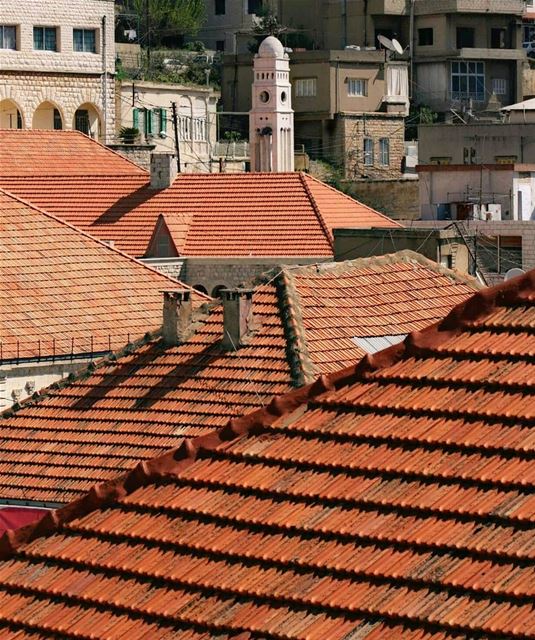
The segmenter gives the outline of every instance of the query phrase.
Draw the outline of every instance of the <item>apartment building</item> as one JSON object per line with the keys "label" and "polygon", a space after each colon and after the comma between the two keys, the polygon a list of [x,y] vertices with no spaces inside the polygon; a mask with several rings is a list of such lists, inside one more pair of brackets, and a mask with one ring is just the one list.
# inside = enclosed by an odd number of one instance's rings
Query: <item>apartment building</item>
{"label": "apartment building", "polygon": [[[296,147],[303,146],[310,156],[324,158],[340,166],[347,178],[399,178],[402,173],[402,161],[404,154],[404,121],[408,108],[408,66],[406,62],[391,60],[385,63],[385,52],[347,49],[338,50],[297,51],[290,53],[290,79],[292,90]],[[225,111],[243,113],[251,109],[252,58],[250,54],[224,56],[222,96]]]}
{"label": "apartment building", "polygon": [[[348,46],[379,47],[377,35],[396,38],[406,50],[406,59],[411,61],[411,95],[416,102],[428,105],[448,119],[452,109],[470,108],[476,111],[484,109],[491,95],[495,94],[503,107],[523,99],[522,75],[527,55],[523,46],[526,30],[524,0],[314,0],[265,0],[264,7],[271,7],[287,30],[280,38],[291,44],[299,34],[309,49],[340,50]],[[246,13],[250,3],[242,0],[206,1],[206,13],[212,39],[220,41],[220,47],[231,53],[246,51],[246,44],[251,41],[251,14]],[[224,14],[215,15],[216,7],[226,10]]]}
{"label": "apartment building", "polygon": [[0,128],[76,129],[103,141],[109,140],[114,134],[115,107],[114,88],[115,54],[114,41],[114,0],[55,0],[51,2],[18,2],[14,0],[3,0],[0,4]]}

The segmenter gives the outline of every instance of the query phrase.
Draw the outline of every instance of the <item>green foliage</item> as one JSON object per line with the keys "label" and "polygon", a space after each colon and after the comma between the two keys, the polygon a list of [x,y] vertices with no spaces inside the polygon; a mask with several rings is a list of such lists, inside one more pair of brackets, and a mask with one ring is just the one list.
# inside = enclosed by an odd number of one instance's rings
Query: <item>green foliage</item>
{"label": "green foliage", "polygon": [[140,132],[137,128],[133,127],[122,127],[119,133],[119,138],[126,144],[133,144],[139,136]]}
{"label": "green foliage", "polygon": [[142,60],[143,76],[145,80],[168,83],[207,85],[207,79],[210,86],[220,87],[221,78],[221,54],[216,54],[212,57],[199,51],[196,47],[179,50],[160,49],[152,52],[149,61],[146,51],[142,53]]}
{"label": "green foliage", "polygon": [[149,40],[153,46],[161,43],[163,37],[175,34],[180,35],[196,33],[201,25],[204,18],[204,0],[125,0],[124,5],[125,9],[137,15],[141,26],[142,44],[146,46]]}
{"label": "green foliage", "polygon": [[424,105],[411,104],[409,115],[406,121],[405,134],[405,140],[416,140],[418,137],[418,124],[431,124],[437,121],[439,115],[428,106]]}

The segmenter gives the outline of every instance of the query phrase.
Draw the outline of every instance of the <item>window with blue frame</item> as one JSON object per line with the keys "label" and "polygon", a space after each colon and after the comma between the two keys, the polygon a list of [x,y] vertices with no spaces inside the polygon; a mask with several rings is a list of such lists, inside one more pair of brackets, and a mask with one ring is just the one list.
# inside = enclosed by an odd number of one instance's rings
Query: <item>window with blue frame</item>
{"label": "window with blue frame", "polygon": [[483,62],[471,61],[451,61],[451,98],[459,100],[466,99],[472,99],[478,101],[485,101],[486,97],[485,84],[485,66]]}
{"label": "window with blue frame", "polygon": [[34,50],[57,51],[57,27],[34,27],[33,32],[34,46]]}
{"label": "window with blue frame", "polygon": [[96,31],[93,29],[73,29],[73,50],[76,52],[81,52],[96,53]]}

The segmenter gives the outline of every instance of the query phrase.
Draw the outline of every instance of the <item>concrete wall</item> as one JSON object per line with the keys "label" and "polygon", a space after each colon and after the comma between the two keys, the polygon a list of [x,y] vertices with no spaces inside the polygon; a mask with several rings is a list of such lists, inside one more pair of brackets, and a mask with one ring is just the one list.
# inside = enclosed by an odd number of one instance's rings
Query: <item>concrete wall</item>
{"label": "concrete wall", "polygon": [[0,411],[10,407],[15,401],[19,402],[31,396],[35,391],[39,391],[65,378],[71,373],[76,373],[87,367],[90,361],[88,358],[79,360],[50,363],[35,363],[23,361],[19,364],[0,364]]}
{"label": "concrete wall", "polygon": [[505,124],[493,123],[487,124],[454,125],[450,124],[420,125],[418,130],[419,142],[419,163],[424,164],[433,164],[433,158],[440,157],[450,158],[450,164],[464,164],[463,148],[474,148],[476,155],[476,163],[484,163],[495,164],[500,158],[513,157],[513,162],[524,163],[535,163],[535,123],[529,124]]}
{"label": "concrete wall", "polygon": [[[420,208],[423,219],[433,219],[437,217],[437,211],[436,204],[478,202],[482,192],[481,199],[483,204],[494,203],[502,205],[502,220],[535,220],[535,172],[521,172],[510,169],[502,170],[495,167],[475,167],[469,170],[453,168],[437,171],[427,171],[423,169],[419,172],[420,188]],[[452,215],[455,220],[455,212]]]}
{"label": "concrete wall", "polygon": [[427,229],[408,228],[391,230],[371,229],[334,229],[335,261],[348,260],[376,255],[383,255],[408,249],[416,252],[446,267],[454,269],[462,273],[470,273],[472,266],[469,251],[461,237],[456,230],[432,230],[430,233]]}
{"label": "concrete wall", "polygon": [[[4,0],[0,5],[0,24],[17,26],[17,50],[0,49],[0,125],[16,127],[15,108],[21,115],[23,128],[53,128],[52,109],[57,108],[60,113],[64,130],[74,128],[74,114],[80,106],[88,110],[92,123],[90,135],[111,139],[114,133],[115,106],[113,84],[113,75],[115,71],[114,20],[114,4],[112,0],[56,0],[52,2],[17,2],[13,0]],[[57,28],[58,51],[34,51],[33,46],[33,26],[51,26]],[[96,53],[80,52],[73,51],[73,28],[96,29]],[[103,39],[102,16],[106,17],[106,47]],[[108,74],[108,83],[104,85],[103,76],[105,70]],[[43,103],[47,103],[42,111],[37,110]]]}
{"label": "concrete wall", "polygon": [[[117,133],[123,127],[133,127],[133,108],[139,109],[139,128],[141,132],[141,139],[154,146],[156,152],[174,152],[175,146],[172,119],[172,101],[177,103],[181,163],[183,172],[206,172],[211,170],[212,149],[216,141],[217,124],[216,119],[216,110],[219,93],[208,87],[179,85],[136,81],[134,85],[134,101],[132,95],[132,82],[123,82],[117,84]],[[147,137],[143,128],[143,108],[153,109],[154,115],[154,125],[153,134]],[[159,108],[165,109],[166,125],[163,134],[159,127]]]}
{"label": "concrete wall", "polygon": [[[492,221],[472,220],[464,223],[467,230],[471,233],[481,234],[492,237],[501,236],[511,237],[518,236],[522,238],[522,268],[527,271],[531,269],[535,268],[535,221]],[[424,229],[437,228],[444,228],[452,223],[449,221],[423,220],[418,222],[418,226]]]}

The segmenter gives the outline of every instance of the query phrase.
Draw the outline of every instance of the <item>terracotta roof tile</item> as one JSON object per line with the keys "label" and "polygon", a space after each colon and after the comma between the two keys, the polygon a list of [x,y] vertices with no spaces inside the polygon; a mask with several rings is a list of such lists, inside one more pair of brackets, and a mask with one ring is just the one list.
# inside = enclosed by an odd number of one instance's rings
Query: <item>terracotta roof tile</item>
{"label": "terracotta roof tile", "polygon": [[[460,278],[413,254],[405,253],[396,256],[324,266],[285,269],[273,282],[259,286],[254,297],[254,310],[261,328],[236,354],[222,351],[220,344],[222,333],[222,309],[214,307],[191,339],[179,347],[165,349],[159,342],[152,342],[113,363],[104,364],[93,373],[61,389],[48,390],[45,398],[22,409],[3,421],[0,442],[0,500],[26,499],[42,503],[65,503],[89,489],[92,485],[180,443],[184,436],[197,435],[222,426],[232,417],[243,415],[296,385],[302,384],[319,372],[332,371],[335,356],[340,366],[354,362],[361,352],[347,337],[360,331],[360,317],[365,334],[374,323],[369,311],[377,290],[370,290],[372,298],[358,294],[365,278],[375,281],[384,272],[385,292],[404,275],[407,267],[414,269],[422,286],[416,290],[424,297],[436,289],[441,293],[429,307],[429,322],[440,316],[439,304],[443,305],[442,316],[450,309],[457,296],[469,297],[473,284],[464,284]],[[422,302],[402,293],[405,313]],[[420,318],[413,325],[400,313],[397,319],[405,329],[421,327]],[[321,291],[321,303],[311,289],[312,285]],[[344,301],[343,285],[352,304]]]}
{"label": "terracotta roof tile", "polygon": [[[34,526],[3,537],[0,546],[0,624],[34,632],[146,637],[147,630],[173,638],[226,636],[271,639],[408,639],[535,638],[535,530],[533,408],[534,402],[533,347],[520,338],[535,331],[535,271],[523,277],[481,292],[455,308],[443,321],[410,335],[405,342],[275,400],[269,406],[243,418],[232,420],[223,430],[196,439],[95,490]],[[503,341],[513,335],[520,337],[514,354]]]}
{"label": "terracotta roof tile", "polygon": [[[0,262],[0,306],[2,310],[0,329],[1,359],[99,352],[118,349],[161,327],[163,302],[162,290],[184,286],[76,229],[57,218],[23,202],[0,189],[0,243],[3,253]],[[205,295],[194,293],[196,300],[210,300]]]}
{"label": "terracotta roof tile", "polygon": [[131,161],[78,131],[64,131],[0,129],[0,177],[73,176],[120,176],[136,174],[147,177],[147,172]]}
{"label": "terracotta roof tile", "polygon": [[170,188],[158,191],[150,188],[148,174],[128,161],[81,134],[68,132],[12,132],[0,130],[0,167],[0,186],[104,240],[114,240],[118,248],[137,257],[145,256],[159,216],[164,215],[180,255],[206,257],[235,256],[332,257],[333,227],[400,227],[398,223],[312,178],[300,173],[180,174]]}

